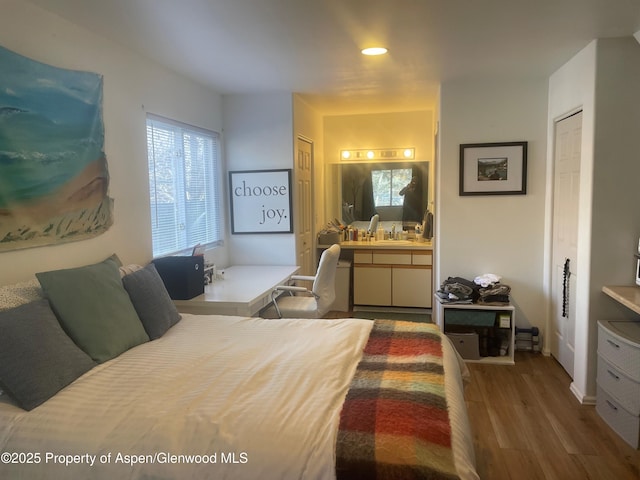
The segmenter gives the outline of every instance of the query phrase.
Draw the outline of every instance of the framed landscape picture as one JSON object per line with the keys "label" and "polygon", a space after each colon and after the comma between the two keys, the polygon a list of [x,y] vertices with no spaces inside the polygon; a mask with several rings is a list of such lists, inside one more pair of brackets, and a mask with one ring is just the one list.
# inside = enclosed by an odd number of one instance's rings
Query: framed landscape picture
{"label": "framed landscape picture", "polygon": [[509,195],[526,194],[527,148],[527,141],[517,141],[519,142],[463,144],[460,145],[460,174],[459,195]]}

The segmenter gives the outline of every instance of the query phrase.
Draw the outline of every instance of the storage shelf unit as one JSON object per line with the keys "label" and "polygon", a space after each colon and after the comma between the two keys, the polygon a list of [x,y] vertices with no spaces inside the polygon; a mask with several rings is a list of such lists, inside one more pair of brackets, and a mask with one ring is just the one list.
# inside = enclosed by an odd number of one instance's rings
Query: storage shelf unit
{"label": "storage shelf unit", "polygon": [[[435,303],[438,309],[437,322],[438,326],[445,334],[450,333],[454,336],[464,331],[471,332],[479,332],[490,327],[506,338],[507,344],[507,350],[505,355],[480,357],[479,359],[465,358],[466,362],[515,365],[514,355],[515,343],[515,308],[511,305],[456,304],[447,304],[440,301],[439,297],[435,296]],[[505,314],[501,327],[500,314]],[[506,315],[509,319],[507,327],[506,322]]]}

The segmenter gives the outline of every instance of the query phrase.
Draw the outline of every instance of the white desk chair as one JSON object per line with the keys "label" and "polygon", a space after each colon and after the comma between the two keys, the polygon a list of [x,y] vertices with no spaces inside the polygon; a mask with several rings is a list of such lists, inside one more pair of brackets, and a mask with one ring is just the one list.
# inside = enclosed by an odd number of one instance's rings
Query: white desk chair
{"label": "white desk chair", "polygon": [[[335,299],[335,278],[340,252],[339,244],[334,244],[322,253],[317,271],[315,276],[304,276],[294,275],[290,279],[314,281],[311,291],[304,287],[282,285],[275,288],[272,293],[272,300],[279,318],[322,318],[329,310]],[[284,291],[289,294],[281,295]]]}

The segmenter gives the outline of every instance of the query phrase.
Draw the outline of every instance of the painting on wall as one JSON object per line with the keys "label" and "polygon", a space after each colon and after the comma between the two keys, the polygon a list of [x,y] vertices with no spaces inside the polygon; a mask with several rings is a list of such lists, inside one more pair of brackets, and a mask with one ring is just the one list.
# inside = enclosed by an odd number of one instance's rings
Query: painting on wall
{"label": "painting on wall", "polygon": [[107,195],[109,178],[106,156],[104,152],[104,128],[102,114],[102,76],[95,73],[67,70],[40,63],[0,47],[0,251],[4,251],[81,240],[102,234],[113,224],[113,200]]}
{"label": "painting on wall", "polygon": [[459,195],[526,195],[527,153],[528,142],[524,141],[496,143],[460,144],[460,172]]}

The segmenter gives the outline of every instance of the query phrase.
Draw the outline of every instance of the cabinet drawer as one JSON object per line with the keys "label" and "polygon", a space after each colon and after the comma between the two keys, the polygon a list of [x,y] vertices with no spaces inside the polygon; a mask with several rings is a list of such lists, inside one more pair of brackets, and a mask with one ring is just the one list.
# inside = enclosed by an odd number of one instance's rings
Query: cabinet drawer
{"label": "cabinet drawer", "polygon": [[596,409],[598,413],[609,426],[624,440],[634,448],[638,448],[640,432],[640,417],[635,416],[628,412],[612,397],[600,387],[597,388],[597,400]]}
{"label": "cabinet drawer", "polygon": [[597,383],[601,388],[605,390],[613,397],[627,410],[634,415],[640,415],[640,383],[634,381],[614,366],[610,364],[603,358],[600,355],[598,359],[597,378]]}
{"label": "cabinet drawer", "polygon": [[372,262],[372,251],[368,250],[363,250],[365,251],[355,251],[354,254],[354,263],[357,264],[371,264]]}
{"label": "cabinet drawer", "polygon": [[373,251],[373,263],[376,264],[399,265],[410,265],[412,260],[411,252],[407,252],[389,251],[379,250],[381,251]]}
{"label": "cabinet drawer", "polygon": [[422,252],[418,252],[414,251],[412,254],[412,265],[432,265],[432,252],[428,251]]}
{"label": "cabinet drawer", "polygon": [[598,354],[608,361],[608,362],[627,374],[631,378],[636,381],[640,382],[640,349],[637,345],[633,345],[612,334],[609,330],[599,323],[598,344]]}

